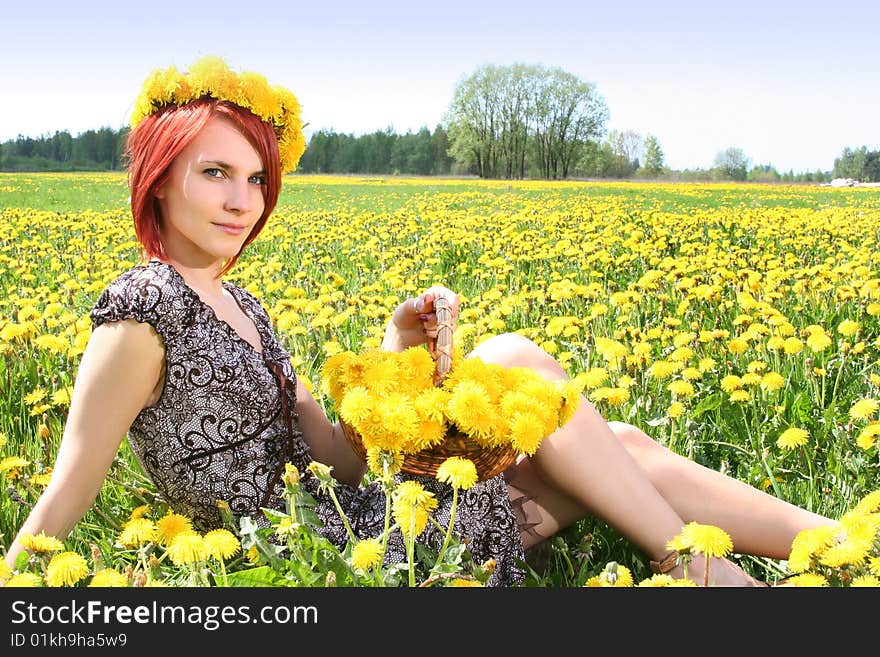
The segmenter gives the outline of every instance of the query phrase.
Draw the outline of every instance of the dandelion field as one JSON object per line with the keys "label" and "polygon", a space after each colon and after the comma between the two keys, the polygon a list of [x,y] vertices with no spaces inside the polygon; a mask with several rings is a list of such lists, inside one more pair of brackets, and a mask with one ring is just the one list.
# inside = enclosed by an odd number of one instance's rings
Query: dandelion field
{"label": "dandelion field", "polygon": [[[298,370],[332,418],[336,412],[321,386],[321,365],[332,355],[379,345],[387,318],[399,302],[433,284],[443,284],[461,294],[461,311],[455,341],[467,349],[494,333],[521,332],[553,354],[606,419],[632,422],[678,453],[816,512],[838,519],[880,486],[880,254],[880,189],[718,184],[593,183],[289,176],[270,223],[227,277],[261,298]],[[51,474],[79,357],[91,332],[87,311],[107,283],[140,260],[130,220],[124,174],[0,174],[0,282],[0,526],[0,545],[7,546]],[[161,504],[124,441],[96,503],[63,544],[123,573],[142,558],[116,541],[137,508]],[[645,577],[644,555],[599,520],[586,519],[548,543],[526,583],[537,586],[582,585],[612,560]],[[785,564],[744,556],[740,564],[758,577],[784,573]],[[224,565],[224,573],[245,567],[243,553]],[[189,578],[166,573],[168,583],[209,583]]]}

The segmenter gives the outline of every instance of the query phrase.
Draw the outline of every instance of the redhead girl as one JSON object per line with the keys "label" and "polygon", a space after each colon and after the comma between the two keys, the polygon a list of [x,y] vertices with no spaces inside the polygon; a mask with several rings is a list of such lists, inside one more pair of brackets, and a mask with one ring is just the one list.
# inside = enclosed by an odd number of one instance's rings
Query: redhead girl
{"label": "redhead girl", "polygon": [[[325,536],[342,547],[348,536],[330,499],[317,495],[317,482],[306,467],[313,460],[332,466],[338,497],[358,537],[378,536],[383,529],[385,498],[377,483],[362,484],[366,466],[292,370],[289,357],[258,298],[222,278],[263,228],[278,199],[282,174],[293,169],[305,147],[296,97],[253,73],[235,74],[216,58],[203,58],[183,74],[172,68],[151,75],[135,108],[128,145],[131,204],[136,233],[145,254],[144,263],[122,274],[100,295],[91,312],[93,331],[78,370],[69,413],[50,483],[18,532],[65,537],[93,503],[124,437],[163,498],[202,531],[221,525],[217,502],[226,501],[234,514],[267,524],[260,508],[283,505],[281,476],[286,462],[297,465],[307,489],[317,497]],[[832,522],[670,452],[634,426],[604,420],[585,398],[572,418],[541,444],[534,456],[522,458],[505,472],[468,489],[459,502],[455,527],[478,562],[494,557],[497,564],[490,585],[518,585],[525,576],[518,563],[528,549],[590,513],[609,523],[645,552],[656,571],[683,577],[682,566],[664,546],[690,521],[719,526],[733,538],[735,551],[785,559],[798,531]],[[456,317],[459,299],[450,289],[433,287],[397,306],[387,326],[382,347],[393,352],[420,345],[437,334],[434,300],[444,296]],[[567,377],[562,367],[534,343],[514,333],[483,341],[470,355],[507,366],[527,366],[553,381]],[[761,585],[731,562],[720,559],[709,568],[714,585]],[[435,518],[449,522],[452,490],[432,478],[418,478],[439,500]],[[403,541],[394,533],[385,559],[405,561]],[[688,576],[701,583],[706,564],[697,559],[688,566]],[[22,549],[16,536],[5,558],[11,568]],[[439,530],[429,524],[420,540],[435,541]]]}

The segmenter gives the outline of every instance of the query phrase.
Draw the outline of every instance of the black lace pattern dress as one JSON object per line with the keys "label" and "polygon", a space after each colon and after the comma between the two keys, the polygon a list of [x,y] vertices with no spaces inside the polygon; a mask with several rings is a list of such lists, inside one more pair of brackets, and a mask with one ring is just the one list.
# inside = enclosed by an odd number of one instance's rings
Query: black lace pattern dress
{"label": "black lace pattern dress", "polygon": [[[282,474],[286,461],[298,466],[305,488],[316,497],[324,535],[341,549],[349,538],[330,496],[317,494],[317,480],[306,469],[312,458],[296,422],[295,377],[288,352],[279,344],[269,317],[258,300],[244,289],[225,281],[223,285],[258,329],[262,344],[262,354],[213,313],[171,265],[154,260],[123,273],[105,289],[90,312],[93,326],[128,319],[149,323],[163,339],[165,350],[165,381],[159,400],[139,413],[129,430],[128,439],[135,454],[160,495],[179,513],[191,518],[195,527],[202,531],[222,526],[217,501],[225,500],[237,517],[247,515],[262,526],[269,526],[261,507],[284,509]],[[523,545],[503,474],[479,483],[460,496],[454,530],[466,541],[477,564],[494,557],[497,566],[488,583],[494,586],[511,586],[522,582]],[[379,536],[384,528],[385,495],[375,483],[355,488],[341,483],[335,491],[355,534],[360,538]],[[406,475],[417,480],[436,495],[439,505],[433,515],[443,527],[449,523],[453,489],[429,477]],[[406,562],[405,549],[399,530],[389,538],[386,563]],[[444,534],[430,522],[418,541],[439,548]],[[293,412],[283,413],[285,404]]]}

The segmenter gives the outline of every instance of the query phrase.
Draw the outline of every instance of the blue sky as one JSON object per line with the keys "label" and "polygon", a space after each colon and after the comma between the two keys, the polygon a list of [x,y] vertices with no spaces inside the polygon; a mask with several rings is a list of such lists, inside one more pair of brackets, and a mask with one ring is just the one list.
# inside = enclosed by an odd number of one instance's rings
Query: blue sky
{"label": "blue sky", "polygon": [[296,92],[309,128],[361,134],[388,127],[400,133],[441,122],[457,82],[484,64],[507,65],[518,62],[559,67],[595,85],[611,111],[607,127],[657,136],[669,165],[675,168],[709,168],[719,150],[740,147],[753,164],[772,164],[782,171],[830,170],[844,147],[880,148],[879,2],[849,0],[837,8],[830,2],[799,1],[682,2],[625,2],[480,0],[336,2],[227,1],[195,2],[156,0],[143,4],[81,0],[69,3],[33,1],[5,3],[0,44],[0,140],[109,126],[117,129],[126,124],[141,83],[153,68],[174,64],[182,68],[202,54],[220,54],[233,68],[254,70]]}

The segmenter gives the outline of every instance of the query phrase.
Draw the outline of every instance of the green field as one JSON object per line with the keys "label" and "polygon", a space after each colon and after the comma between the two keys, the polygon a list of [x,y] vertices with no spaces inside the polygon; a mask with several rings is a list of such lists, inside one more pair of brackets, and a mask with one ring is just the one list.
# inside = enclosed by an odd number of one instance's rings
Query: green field
{"label": "green field", "polygon": [[[269,225],[229,276],[261,297],[298,369],[332,417],[336,411],[321,391],[320,367],[330,354],[376,346],[390,312],[401,300],[436,282],[446,285],[463,296],[457,343],[469,348],[491,334],[520,331],[556,356],[606,418],[634,423],[671,449],[801,506],[837,519],[880,485],[878,454],[880,382],[880,189],[758,185],[484,181],[455,179],[289,176]],[[0,306],[0,459],[20,457],[29,464],[0,470],[0,544],[7,545],[42,486],[58,445],[78,360],[90,330],[87,313],[103,287],[140,258],[126,205],[128,195],[123,174],[0,174],[0,279],[4,288]],[[638,578],[648,576],[643,555],[612,529],[595,519],[586,519],[534,554],[530,585],[580,585],[611,561],[627,565]],[[124,445],[97,502],[65,544],[87,555],[93,542],[109,562],[118,559],[114,539],[136,505],[154,503],[150,485]],[[742,565],[761,578],[785,572],[785,563],[743,556]],[[806,444],[787,448],[776,441],[792,427],[807,432]]]}

